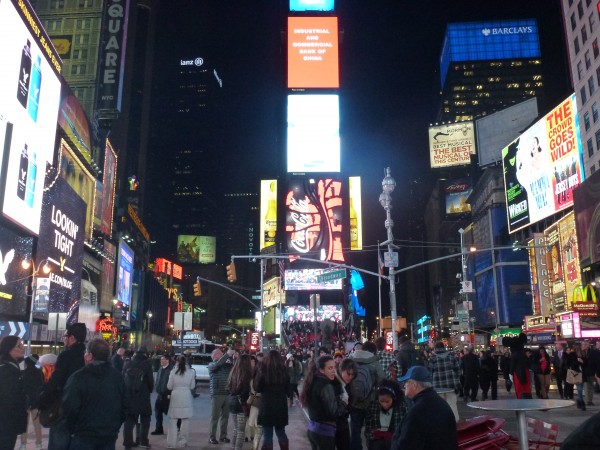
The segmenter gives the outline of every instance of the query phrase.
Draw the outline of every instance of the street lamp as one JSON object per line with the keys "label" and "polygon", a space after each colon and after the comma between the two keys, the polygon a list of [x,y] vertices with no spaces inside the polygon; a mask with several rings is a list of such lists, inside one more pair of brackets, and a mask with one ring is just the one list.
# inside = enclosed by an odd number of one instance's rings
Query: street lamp
{"label": "street lamp", "polygon": [[31,295],[30,316],[29,314],[29,330],[27,346],[27,353],[31,355],[31,350],[33,317],[33,313],[35,297],[36,287],[36,281],[39,275],[40,268],[45,275],[48,275],[52,270],[47,258],[43,259],[37,266],[37,269],[34,261],[28,258],[27,258],[22,261],[21,265],[23,269],[27,270],[31,267],[33,268],[32,272]]}
{"label": "street lamp", "polygon": [[[396,182],[391,176],[391,170],[388,166],[385,170],[385,176],[382,182],[382,187],[383,191],[380,195],[379,202],[386,212],[385,227],[387,231],[387,240],[381,244],[387,244],[388,248],[388,252],[391,256],[395,247],[393,244],[393,235],[392,230],[394,223],[391,217],[392,202],[391,198],[391,194],[394,190],[396,186]],[[397,350],[396,325],[397,318],[396,305],[395,278],[395,271],[392,263],[389,268],[389,275],[390,291],[389,295],[391,318],[392,337],[393,351]]]}

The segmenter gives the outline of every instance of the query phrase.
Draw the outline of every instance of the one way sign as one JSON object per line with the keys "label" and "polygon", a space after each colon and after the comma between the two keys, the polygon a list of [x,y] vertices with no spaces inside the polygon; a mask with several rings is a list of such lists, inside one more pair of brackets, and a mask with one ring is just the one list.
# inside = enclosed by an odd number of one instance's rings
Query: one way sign
{"label": "one way sign", "polygon": [[28,339],[29,335],[28,331],[29,327],[29,323],[10,321],[8,322],[0,322],[0,337],[2,336],[11,335],[16,336],[22,339]]}

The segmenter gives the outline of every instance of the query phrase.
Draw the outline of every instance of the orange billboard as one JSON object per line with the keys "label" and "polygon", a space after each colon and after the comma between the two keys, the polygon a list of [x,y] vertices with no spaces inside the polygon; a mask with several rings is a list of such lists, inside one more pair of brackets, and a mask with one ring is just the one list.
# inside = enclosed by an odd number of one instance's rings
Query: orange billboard
{"label": "orange billboard", "polygon": [[288,17],[288,88],[339,88],[338,39],[338,22],[337,17]]}

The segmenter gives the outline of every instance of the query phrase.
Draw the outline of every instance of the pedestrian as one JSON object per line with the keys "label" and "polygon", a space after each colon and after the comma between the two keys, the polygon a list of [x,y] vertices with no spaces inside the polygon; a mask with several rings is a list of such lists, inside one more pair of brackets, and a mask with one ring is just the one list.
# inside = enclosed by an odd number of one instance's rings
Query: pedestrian
{"label": "pedestrian", "polygon": [[[42,372],[36,365],[39,360],[38,355],[32,354],[24,359],[25,369],[22,374],[23,389],[27,399],[27,408],[32,424],[34,430],[36,450],[42,450],[42,432],[41,425],[39,421],[39,412],[38,408],[39,396],[43,386],[44,380]],[[26,430],[20,437],[21,445],[19,450],[26,450],[28,435]]]}
{"label": "pedestrian", "polygon": [[119,373],[122,373],[124,368],[124,362],[125,348],[121,347],[117,349],[117,350],[111,359],[111,363],[112,367],[116,369]]}
{"label": "pedestrian", "polygon": [[435,344],[433,353],[427,362],[427,366],[432,375],[433,385],[435,389],[450,389],[454,392],[449,392],[444,396],[458,419],[457,395],[461,388],[460,377],[460,366],[459,361],[454,352],[448,351],[443,342],[439,341]]}
{"label": "pedestrian", "polygon": [[386,337],[380,336],[375,340],[375,344],[377,349],[376,355],[383,372],[386,379],[395,379],[400,376],[400,372],[399,365],[392,352],[385,351],[386,341]]}
{"label": "pedestrian", "polygon": [[482,400],[488,400],[488,393],[491,386],[491,396],[492,400],[497,400],[497,394],[498,368],[496,361],[490,351],[481,351],[480,372],[480,385],[482,392]]}
{"label": "pedestrian", "polygon": [[[224,353],[220,348],[217,348],[211,353],[212,361],[208,366],[210,380],[209,384],[211,400],[211,408],[210,431],[209,444],[218,444],[219,442],[228,443],[231,441],[227,438],[227,431],[229,411],[228,400],[229,392],[227,388],[227,380],[233,364],[233,358],[235,351],[231,348]],[[220,439],[216,440],[217,430],[217,424],[219,424]]]}
{"label": "pedestrian", "polygon": [[[154,381],[151,363],[148,358],[148,351],[146,347],[142,346],[135,353],[132,358],[124,367],[124,378],[130,402],[125,421],[123,432],[125,449],[128,450],[135,446],[139,446],[143,448],[150,448],[149,437],[151,414],[152,416],[151,394],[154,388]],[[133,430],[139,420],[140,426],[139,436],[136,436],[136,442],[133,438]]]}
{"label": "pedestrian", "polygon": [[455,417],[448,403],[437,394],[433,388],[431,375],[425,367],[419,366],[413,366],[408,370],[406,375],[398,380],[403,383],[404,394],[415,403],[408,411],[395,431],[392,440],[392,450],[454,450],[458,449]]}
{"label": "pedestrian", "polygon": [[415,348],[410,339],[406,336],[399,336],[399,346],[398,357],[399,369],[402,376],[404,376],[409,368],[415,365],[419,365],[423,366],[425,363],[419,352]]}
{"label": "pedestrian", "polygon": [[0,449],[5,450],[13,450],[19,434],[24,433],[27,429],[27,408],[26,397],[23,386],[19,364],[23,359],[24,355],[24,347],[21,339],[15,336],[4,336],[0,341],[0,397],[1,401],[0,414]]}
{"label": "pedestrian", "polygon": [[69,377],[64,390],[62,405],[68,430],[71,435],[70,450],[114,450],[119,431],[124,421],[128,405],[127,393],[122,374],[112,367],[110,360],[110,348],[107,342],[100,338],[89,341],[84,355],[85,366]]}
{"label": "pedestrian", "polygon": [[473,352],[473,347],[470,346],[464,349],[464,354],[461,360],[462,368],[464,379],[464,401],[477,401],[477,396],[479,383],[480,365],[478,357]]}
{"label": "pedestrian", "polygon": [[565,343],[559,343],[556,350],[552,356],[552,364],[554,368],[554,373],[558,392],[561,399],[565,398],[564,386],[565,384],[566,370],[564,366],[564,361],[566,345]]}
{"label": "pedestrian", "polygon": [[510,372],[511,358],[510,351],[507,349],[500,357],[500,368],[502,372],[505,384],[506,392],[510,393],[512,386],[512,381],[510,377],[511,376]]}
{"label": "pedestrian", "polygon": [[513,377],[513,385],[515,389],[515,394],[517,399],[532,399],[531,383],[530,362],[525,351],[524,346],[527,341],[527,337],[524,333],[520,333],[518,337],[507,337],[503,338],[503,345],[509,347],[511,352],[511,359],[510,372]]}
{"label": "pedestrian", "polygon": [[257,393],[255,388],[256,384],[257,366],[258,366],[256,357],[251,354],[251,364],[252,378],[250,382],[250,400],[249,398],[250,409],[249,416],[246,425],[246,432],[247,440],[252,441],[252,450],[258,450],[259,444],[262,437],[262,427],[257,422],[261,401],[261,395]]}
{"label": "pedestrian", "polygon": [[579,409],[586,410],[586,405],[583,396],[583,372],[582,368],[583,364],[583,359],[581,355],[581,348],[577,343],[574,347],[569,346],[567,350],[567,356],[565,361],[565,365],[567,370],[566,384],[572,397],[573,390],[573,386],[576,386],[577,392],[577,398],[576,402]]}
{"label": "pedestrian", "polygon": [[547,399],[551,381],[551,362],[550,357],[544,346],[540,346],[537,352],[532,357],[532,368],[539,384],[539,397],[543,399]]}
{"label": "pedestrian", "polygon": [[589,406],[594,406],[593,399],[595,387],[595,375],[596,369],[594,365],[595,359],[593,355],[594,349],[591,348],[589,341],[586,340],[581,343],[581,357],[583,361],[582,365],[583,381],[586,405]]}
{"label": "pedestrian", "polygon": [[277,435],[279,445],[281,450],[289,450],[289,444],[285,429],[288,424],[288,417],[287,394],[289,387],[289,378],[284,363],[283,359],[279,352],[275,350],[270,350],[259,367],[256,386],[256,391],[261,393],[261,405],[258,418],[258,424],[262,426],[263,430],[263,450],[273,450],[273,432]]}
{"label": "pedestrian", "polygon": [[[62,402],[62,394],[67,381],[70,376],[85,365],[84,359],[85,347],[84,343],[87,336],[87,329],[85,323],[75,323],[67,326],[63,336],[63,341],[65,348],[59,355],[56,361],[55,367],[49,380],[44,386],[40,395],[39,404],[39,410],[49,409],[57,403]],[[48,443],[48,450],[68,450],[71,439],[71,435],[68,430],[66,422],[64,418],[56,424],[50,427]]]}
{"label": "pedestrian", "polygon": [[365,420],[365,434],[368,450],[391,450],[393,434],[400,424],[402,418],[406,415],[407,409],[403,394],[397,382],[393,380],[383,380],[377,389],[377,401],[373,402]]}
{"label": "pedestrian", "polygon": [[170,374],[173,367],[172,361],[168,355],[165,354],[160,356],[160,367],[157,372],[155,388],[157,395],[155,402],[155,419],[156,421],[155,430],[151,432],[151,435],[164,435],[163,420],[163,414],[168,414],[170,399],[170,392],[167,386]]}
{"label": "pedestrian", "polygon": [[250,355],[244,354],[237,358],[229,375],[227,383],[227,387],[229,391],[229,412],[233,415],[234,425],[234,430],[232,446],[234,450],[240,450],[244,444],[245,431],[247,420],[250,413],[250,405],[247,403],[250,396],[250,385],[252,378],[252,365]]}
{"label": "pedestrian", "polygon": [[342,392],[339,388],[340,383],[336,377],[335,363],[333,357],[326,355],[318,358],[316,363],[310,363],[303,387],[301,398],[301,403],[307,409],[309,420],[307,434],[313,450],[334,450],[337,424],[338,419],[347,417],[347,404],[337,392]]}
{"label": "pedestrian", "polygon": [[[166,388],[170,393],[170,399],[168,411],[169,423],[169,427],[167,437],[167,448],[183,448],[188,444],[189,436],[189,420],[193,415],[193,400],[192,391],[195,387],[195,373],[186,365],[186,356],[180,355],[177,360],[177,364],[170,372]],[[178,421],[181,421],[179,428]]]}
{"label": "pedestrian", "polygon": [[[351,358],[344,358],[339,365],[336,376],[340,382],[339,387],[340,390],[339,395],[345,403],[350,403],[349,394],[349,386],[356,377],[358,367],[355,361]],[[350,448],[350,428],[348,419],[350,408],[348,408],[348,411],[344,417],[341,417],[336,420],[336,435],[335,440],[337,449],[346,449]],[[338,385],[334,385],[334,389],[338,387]],[[338,395],[337,390],[335,395]]]}
{"label": "pedestrian", "polygon": [[290,381],[290,388],[288,394],[288,398],[289,406],[293,406],[294,398],[294,393],[298,399],[299,398],[298,385],[300,381],[303,371],[302,364],[296,359],[292,353],[288,353],[286,356],[286,361],[285,363],[288,374]]}

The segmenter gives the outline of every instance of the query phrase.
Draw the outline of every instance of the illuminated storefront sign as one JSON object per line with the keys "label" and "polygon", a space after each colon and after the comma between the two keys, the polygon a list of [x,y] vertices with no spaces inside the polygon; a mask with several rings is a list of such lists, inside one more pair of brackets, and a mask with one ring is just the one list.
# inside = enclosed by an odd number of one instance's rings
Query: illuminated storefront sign
{"label": "illuminated storefront sign", "polygon": [[295,178],[291,180],[286,199],[286,236],[288,251],[293,255],[304,255],[323,260],[343,262],[344,258],[342,243],[342,198],[341,194],[342,182],[338,180],[324,179]]}
{"label": "illuminated storefront sign", "polygon": [[430,163],[431,168],[439,168],[453,166],[470,164],[471,160],[471,155],[475,153],[475,139],[473,122],[465,122],[429,127]]}
{"label": "illuminated storefront sign", "polygon": [[577,286],[572,292],[572,310],[577,311],[581,317],[596,317],[598,314],[598,302],[595,287],[589,284],[584,286]]}

